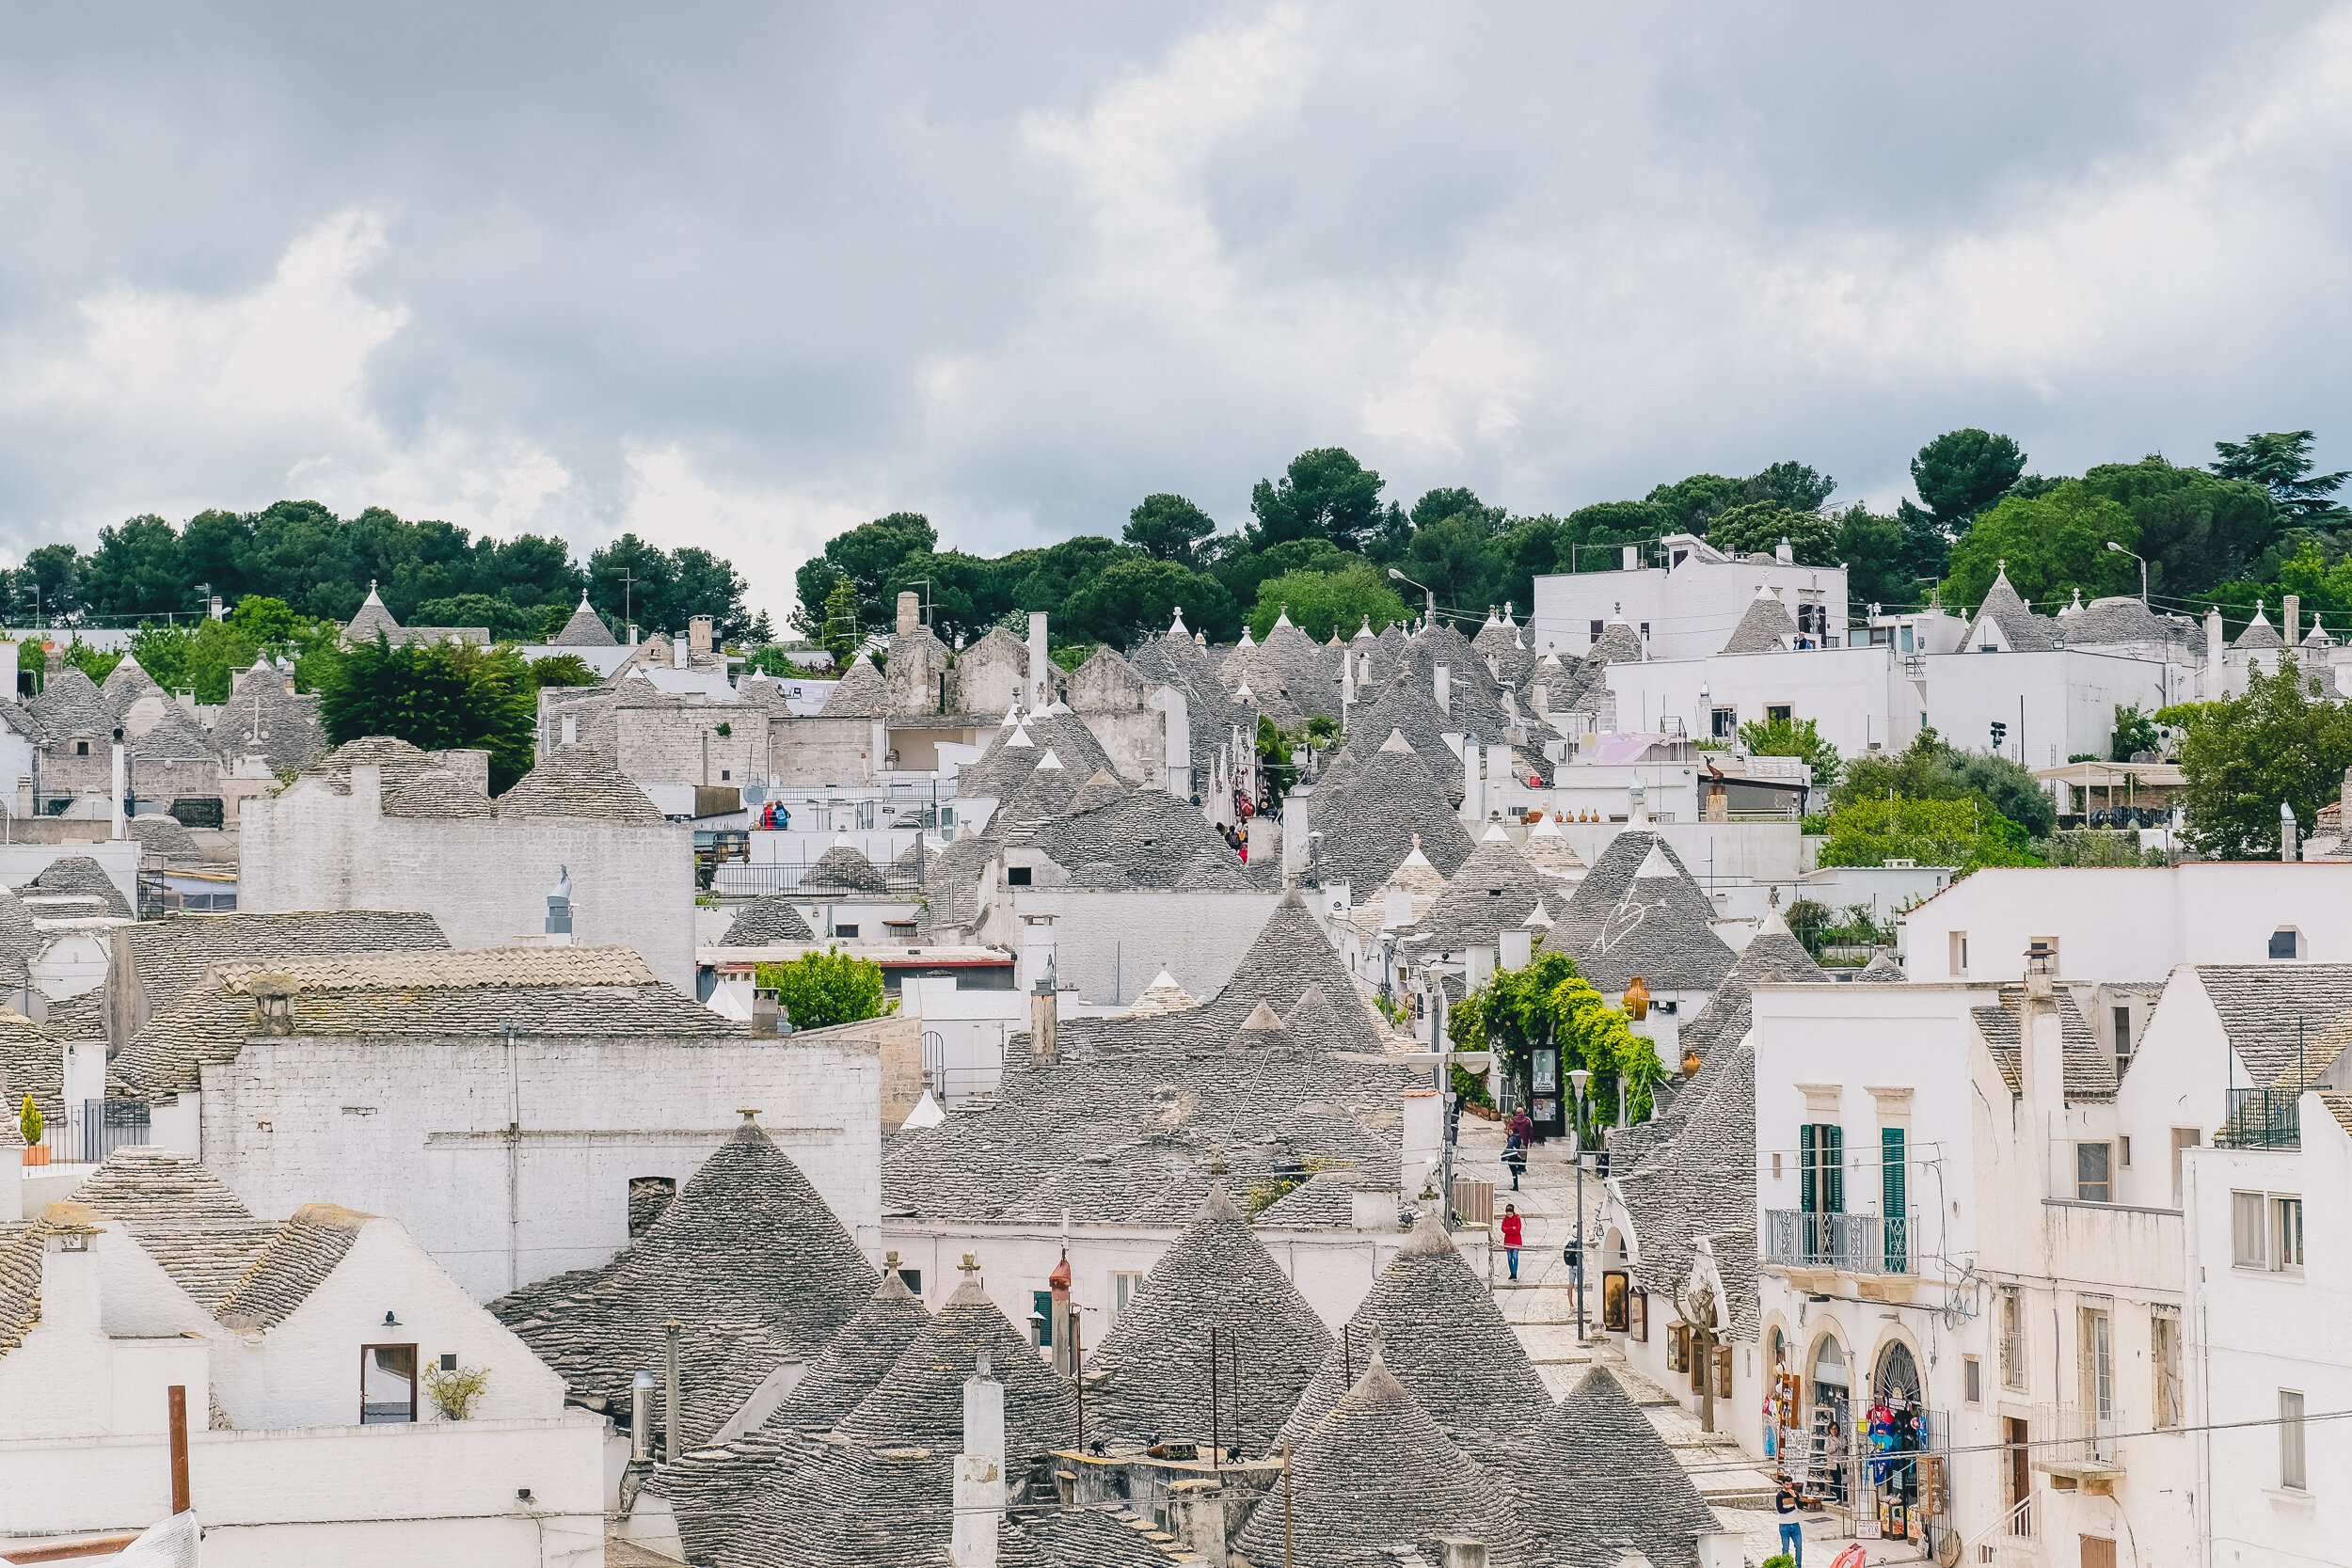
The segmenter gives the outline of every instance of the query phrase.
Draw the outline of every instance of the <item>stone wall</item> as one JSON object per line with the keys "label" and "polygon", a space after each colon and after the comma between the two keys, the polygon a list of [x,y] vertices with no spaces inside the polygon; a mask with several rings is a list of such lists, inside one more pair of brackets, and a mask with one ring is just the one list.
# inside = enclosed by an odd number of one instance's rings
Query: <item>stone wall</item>
{"label": "stone wall", "polygon": [[[1166,968],[1195,999],[1206,1001],[1227,983],[1258,936],[1280,896],[1279,890],[1228,893],[1087,892],[1059,887],[1009,888],[1010,900],[1000,898],[996,907],[1014,915],[1053,915],[1057,981],[1064,987],[1076,986],[1081,1000],[1101,1005],[1130,1004]],[[991,937],[1009,946],[1019,944],[1020,921],[1011,918],[991,926]]]}
{"label": "stone wall", "polygon": [[302,780],[278,797],[243,802],[239,908],[256,913],[358,909],[428,911],[457,948],[501,945],[545,932],[546,900],[563,868],[570,871],[575,941],[581,945],[619,943],[637,948],[662,981],[691,994],[694,978],[691,829],[680,824],[632,824],[585,817],[469,820],[381,816],[376,769],[354,768],[351,795],[338,795],[322,779]]}
{"label": "stone wall", "polygon": [[[687,1183],[751,1109],[864,1247],[879,1241],[882,1054],[871,1041],[795,1037],[688,1039],[525,1037],[510,1050],[501,1039],[250,1038],[234,1062],[203,1069],[202,1159],[256,1212],[279,1215],[314,1199],[400,1217],[411,1237],[478,1300],[563,1271],[602,1264],[628,1241],[628,1182],[651,1175]],[[508,1123],[520,1126],[511,1187]]]}
{"label": "stone wall", "polygon": [[876,768],[871,756],[875,726],[870,717],[775,717],[769,718],[771,770],[785,785],[863,784],[870,779]]}

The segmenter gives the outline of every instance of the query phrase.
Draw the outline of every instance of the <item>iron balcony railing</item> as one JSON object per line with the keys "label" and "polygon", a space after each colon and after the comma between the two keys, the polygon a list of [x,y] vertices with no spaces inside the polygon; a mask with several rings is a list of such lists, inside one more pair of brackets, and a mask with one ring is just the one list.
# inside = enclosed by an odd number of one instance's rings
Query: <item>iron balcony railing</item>
{"label": "iron balcony railing", "polygon": [[[148,1143],[150,1139],[150,1110],[146,1102],[127,1100],[85,1100],[70,1105],[66,1116],[46,1119],[40,1141],[27,1150],[27,1164],[101,1164],[118,1148]],[[11,1109],[21,1111],[21,1101]]]}
{"label": "iron balcony railing", "polygon": [[1911,1274],[1906,1218],[1873,1215],[1768,1210],[1767,1262],[1787,1267],[1833,1269],[1842,1273],[1873,1275]]}
{"label": "iron balcony railing", "polygon": [[2229,1094],[2229,1112],[2218,1141],[2233,1148],[2299,1148],[2299,1091],[2269,1088],[2232,1089]]}

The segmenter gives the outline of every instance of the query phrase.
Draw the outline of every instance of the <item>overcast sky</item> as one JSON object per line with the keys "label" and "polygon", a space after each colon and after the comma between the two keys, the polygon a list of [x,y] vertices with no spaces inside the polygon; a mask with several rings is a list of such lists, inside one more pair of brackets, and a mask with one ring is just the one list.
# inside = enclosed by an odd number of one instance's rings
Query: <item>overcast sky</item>
{"label": "overcast sky", "polygon": [[1405,500],[1447,483],[1527,514],[1639,495],[1659,481],[1798,457],[1837,476],[1843,499],[1894,499],[1924,438],[1966,423],[2011,433],[2045,474],[2154,452],[2202,463],[2217,436],[2316,426],[2324,458],[2352,467],[2344,345],[2352,257],[2352,11],[2325,5],[1381,6],[1114,6],[19,8],[0,63],[0,549],[74,540],[123,516],[303,498],[596,544],[624,529],[730,555],[766,609],[788,608],[792,566],[838,529],[893,509],[927,512],[948,545],[986,552],[1118,528],[1141,495],[1172,489],[1237,525],[1251,483],[1308,446],[1346,445]]}

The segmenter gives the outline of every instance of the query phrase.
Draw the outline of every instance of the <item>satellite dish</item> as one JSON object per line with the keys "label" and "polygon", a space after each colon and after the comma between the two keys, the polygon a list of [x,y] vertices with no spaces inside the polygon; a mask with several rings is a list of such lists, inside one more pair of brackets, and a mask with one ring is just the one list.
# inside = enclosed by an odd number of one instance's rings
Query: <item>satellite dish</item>
{"label": "satellite dish", "polygon": [[745,807],[757,808],[765,803],[767,792],[764,784],[751,783],[742,786],[741,798]]}

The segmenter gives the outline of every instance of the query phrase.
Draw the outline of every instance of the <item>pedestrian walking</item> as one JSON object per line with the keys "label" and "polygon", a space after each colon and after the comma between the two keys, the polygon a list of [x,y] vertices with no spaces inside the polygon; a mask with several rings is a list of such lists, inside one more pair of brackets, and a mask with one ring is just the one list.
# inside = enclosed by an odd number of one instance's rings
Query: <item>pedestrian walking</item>
{"label": "pedestrian walking", "polygon": [[1779,1521],[1779,1540],[1782,1552],[1791,1557],[1798,1568],[1802,1568],[1804,1537],[1799,1513],[1803,1504],[1802,1495],[1790,1476],[1785,1471],[1777,1475],[1778,1488],[1775,1504]]}
{"label": "pedestrian walking", "polygon": [[1507,1255],[1510,1280],[1518,1280],[1519,1258],[1523,1235],[1523,1221],[1514,1205],[1507,1205],[1501,1224],[1502,1233]]}
{"label": "pedestrian walking", "polygon": [[1511,1191],[1520,1191],[1520,1181],[1526,1168],[1527,1157],[1524,1139],[1517,1131],[1507,1134],[1505,1148],[1502,1154],[1502,1163],[1512,1175]]}

